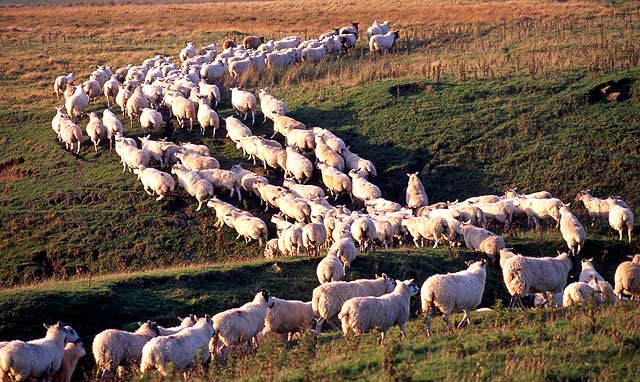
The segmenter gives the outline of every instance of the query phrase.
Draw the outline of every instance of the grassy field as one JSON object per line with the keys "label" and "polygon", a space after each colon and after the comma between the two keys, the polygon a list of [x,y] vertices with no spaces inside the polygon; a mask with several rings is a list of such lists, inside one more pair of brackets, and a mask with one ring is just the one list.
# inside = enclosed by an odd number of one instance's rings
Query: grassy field
{"label": "grassy field", "polygon": [[[585,210],[574,203],[575,192],[589,187],[594,195],[622,197],[638,213],[640,181],[640,4],[632,1],[407,1],[399,4],[382,1],[304,1],[159,2],[115,1],[109,7],[93,0],[31,1],[12,7],[13,1],[0,0],[0,107],[0,285],[0,339],[37,337],[42,323],[62,319],[73,324],[88,344],[95,333],[107,327],[132,328],[137,320],[150,319],[172,325],[177,314],[212,313],[244,303],[252,291],[265,286],[281,297],[308,299],[315,284],[315,258],[278,259],[279,273],[261,259],[261,248],[238,241],[229,229],[215,233],[212,210],[195,211],[195,203],[180,190],[158,204],[146,195],[132,174],[123,174],[116,155],[103,146],[97,155],[86,141],[79,156],[57,145],[50,123],[57,103],[52,88],[54,77],[74,71],[83,81],[98,63],[120,67],[160,53],[176,56],[187,40],[201,45],[257,33],[269,39],[294,34],[309,38],[355,20],[365,27],[374,19],[389,20],[402,32],[394,55],[371,57],[362,44],[353,53],[316,64],[298,64],[285,70],[254,73],[224,81],[220,117],[231,115],[227,87],[240,85],[252,91],[267,86],[289,105],[290,115],[308,125],[328,128],[344,139],[353,151],[375,162],[379,175],[375,180],[388,200],[403,201],[407,172],[419,172],[432,202],[460,199],[515,187],[524,192],[546,189],[567,202],[585,224]],[[638,337],[633,329],[638,323],[634,303],[599,309],[507,313],[499,305],[507,296],[498,271],[491,269],[482,306],[498,306],[494,312],[475,315],[473,328],[447,335],[440,320],[436,321],[436,337],[425,339],[420,321],[411,323],[409,341],[377,346],[375,334],[344,342],[336,332],[313,341],[308,335],[290,347],[270,342],[252,358],[234,360],[226,370],[211,370],[207,380],[554,380],[637,380]],[[396,278],[414,277],[421,283],[430,274],[460,269],[464,260],[476,256],[467,250],[408,250],[404,248],[360,257],[347,277],[367,277],[384,270]],[[617,263],[640,249],[636,240],[631,245],[615,241],[607,227],[589,227],[583,257],[593,257],[602,274],[611,281]],[[197,128],[191,133],[177,130],[173,140],[205,143],[225,169],[238,162],[252,168],[221,131],[201,137]],[[558,233],[516,232],[506,243],[527,255],[550,255],[566,246]],[[607,81],[623,81],[624,98],[618,102],[595,98],[593,88]],[[268,220],[270,214],[258,212],[256,199],[248,199],[239,206]],[[251,127],[255,135],[272,135],[271,123]],[[128,136],[144,136],[142,129],[124,124]],[[88,379],[93,364],[86,357],[80,375]],[[106,101],[101,97],[88,111],[105,109]],[[281,182],[282,174],[268,173],[273,182]]]}

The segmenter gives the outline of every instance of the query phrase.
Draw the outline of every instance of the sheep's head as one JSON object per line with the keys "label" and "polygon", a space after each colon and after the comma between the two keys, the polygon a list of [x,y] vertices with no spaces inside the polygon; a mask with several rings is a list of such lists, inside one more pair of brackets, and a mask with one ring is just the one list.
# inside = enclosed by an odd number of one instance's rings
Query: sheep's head
{"label": "sheep's head", "polygon": [[257,293],[256,298],[260,298],[267,304],[268,308],[273,308],[275,302],[271,294],[268,290],[262,289]]}
{"label": "sheep's head", "polygon": [[505,197],[511,199],[517,197],[518,195],[516,191],[517,190],[517,186],[516,188],[508,188],[505,192]]}
{"label": "sheep's head", "polygon": [[418,286],[414,283],[414,279],[408,279],[410,280],[399,281],[401,280],[396,280],[396,290],[408,290],[409,296],[414,296],[418,294],[420,290]]}

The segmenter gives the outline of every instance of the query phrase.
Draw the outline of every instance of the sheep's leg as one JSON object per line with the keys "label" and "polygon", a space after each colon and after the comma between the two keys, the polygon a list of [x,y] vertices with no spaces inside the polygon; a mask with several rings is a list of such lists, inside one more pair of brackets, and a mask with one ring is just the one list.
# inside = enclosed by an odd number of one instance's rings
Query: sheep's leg
{"label": "sheep's leg", "polygon": [[432,308],[430,307],[427,308],[425,323],[426,327],[425,328],[426,334],[427,336],[431,336],[432,332],[431,327],[431,318],[433,314]]}
{"label": "sheep's leg", "polygon": [[158,201],[162,200],[165,196],[166,195],[160,195],[157,199],[156,197],[156,201]]}
{"label": "sheep's leg", "polygon": [[453,327],[450,321],[447,313],[443,313],[442,317],[446,325],[449,330],[449,331],[453,331]]}
{"label": "sheep's leg", "polygon": [[458,330],[462,327],[465,322],[468,324],[470,324],[470,317],[469,313],[470,313],[468,309],[465,309],[463,310],[464,314],[461,320],[458,324],[457,326],[457,330]]}
{"label": "sheep's leg", "polygon": [[202,201],[198,201],[198,206],[196,210],[196,211],[200,211],[200,210],[202,206]]}
{"label": "sheep's leg", "polygon": [[148,188],[147,186],[143,186],[144,191],[150,196],[153,196],[153,193],[149,192]]}
{"label": "sheep's leg", "polygon": [[630,245],[632,240],[632,235],[633,227],[628,227],[628,241]]}
{"label": "sheep's leg", "polygon": [[316,325],[316,331],[317,333],[321,333],[321,330],[323,325],[325,321],[325,319],[321,317],[321,318],[318,319]]}
{"label": "sheep's leg", "polygon": [[509,308],[510,313],[514,309],[516,301],[516,295],[513,295],[511,298]]}
{"label": "sheep's leg", "polygon": [[252,110],[252,125],[255,125],[255,110]]}
{"label": "sheep's leg", "polygon": [[623,230],[621,229],[617,232],[619,232],[619,240],[622,241],[623,241]]}
{"label": "sheep's leg", "polygon": [[193,124],[193,119],[191,118],[189,119],[190,123],[189,132],[193,131],[192,130]]}
{"label": "sheep's leg", "polygon": [[[402,340],[406,340],[407,336],[406,335],[406,328],[404,322],[403,324],[399,324],[399,326],[401,334],[401,338]],[[384,336],[384,331],[383,333],[383,338]]]}

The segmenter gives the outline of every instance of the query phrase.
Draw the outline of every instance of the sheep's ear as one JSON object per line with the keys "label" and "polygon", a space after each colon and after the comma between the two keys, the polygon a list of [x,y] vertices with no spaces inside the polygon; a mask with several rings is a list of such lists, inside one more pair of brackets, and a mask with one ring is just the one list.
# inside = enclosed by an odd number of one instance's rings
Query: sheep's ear
{"label": "sheep's ear", "polygon": [[583,261],[589,262],[591,262],[589,263],[593,262],[593,258],[588,258],[590,259],[586,259]]}
{"label": "sheep's ear", "polygon": [[145,323],[142,322],[137,322],[138,325],[141,326]]}
{"label": "sheep's ear", "polygon": [[569,207],[571,203],[568,203],[564,205],[565,207]]}
{"label": "sheep's ear", "polygon": [[386,273],[382,273],[382,277],[385,279],[389,278],[388,277]]}
{"label": "sheep's ear", "polygon": [[48,325],[44,323],[43,322],[43,327],[48,330],[50,327],[50,325]]}
{"label": "sheep's ear", "polygon": [[177,318],[179,321],[183,321],[185,319],[180,317],[181,316],[177,316]]}
{"label": "sheep's ear", "polygon": [[558,250],[556,251],[558,256],[562,254],[561,253],[560,250]]}
{"label": "sheep's ear", "polygon": [[474,262],[472,261],[465,261],[465,263],[468,267],[469,266]]}

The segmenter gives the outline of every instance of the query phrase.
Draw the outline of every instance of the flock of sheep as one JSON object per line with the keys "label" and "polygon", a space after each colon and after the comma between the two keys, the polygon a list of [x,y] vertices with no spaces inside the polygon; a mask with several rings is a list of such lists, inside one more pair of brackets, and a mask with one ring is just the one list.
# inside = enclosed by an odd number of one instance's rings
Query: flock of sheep
{"label": "flock of sheep", "polygon": [[[374,163],[352,152],[343,140],[327,129],[310,128],[287,115],[287,104],[269,94],[268,89],[260,89],[258,96],[263,116],[273,122],[273,136],[284,136],[284,143],[254,135],[249,127],[233,115],[225,118],[226,136],[256,164],[259,159],[265,170],[285,174],[281,185],[271,184],[267,178],[236,164],[225,171],[206,146],[142,137],[140,147],[134,139],[125,137],[121,121],[107,108],[101,118],[91,112],[86,130],[96,150],[101,139],[115,140],[115,148],[124,168],[136,173],[146,192],[160,200],[175,190],[175,182],[198,202],[198,211],[204,203],[215,211],[217,229],[227,226],[247,241],[258,240],[267,258],[327,252],[316,268],[320,285],[314,289],[309,302],[279,299],[264,290],[257,293],[252,301],[238,308],[199,318],[189,314],[177,327],[165,328],[152,321],[142,322],[134,333],[112,328],[96,335],[92,347],[99,378],[111,377],[124,368],[137,367],[143,374],[156,370],[166,376],[169,366],[186,373],[198,363],[206,364],[211,358],[223,363],[230,350],[249,351],[260,344],[263,335],[270,333],[291,337],[315,325],[315,333],[341,326],[344,335],[378,330],[384,339],[387,329],[398,324],[404,337],[411,297],[420,294],[427,332],[431,336],[430,318],[439,310],[450,329],[449,314],[465,312],[458,326],[470,322],[470,313],[481,303],[489,261],[500,266],[513,308],[525,296],[536,295],[540,304],[572,306],[590,301],[613,302],[626,296],[640,298],[640,255],[619,265],[615,275],[615,289],[603,279],[590,262],[576,258],[585,243],[586,231],[565,203],[545,191],[521,196],[513,188],[502,195],[483,195],[460,202],[431,204],[417,173],[409,174],[404,205],[383,198],[380,189],[371,181],[377,174]],[[99,67],[84,84],[73,89],[73,76],[57,78],[54,91],[66,94],[66,107],[59,106],[52,122],[53,129],[67,148],[82,141],[82,131],[76,123],[91,99],[98,97],[102,88],[110,106],[112,97],[133,126],[134,117],[145,128],[158,129],[174,115],[182,127],[197,120],[202,130],[221,127],[215,108],[221,100],[219,89],[213,84],[227,68],[234,77],[242,72],[240,63],[249,60],[254,66],[261,54],[269,68],[283,55],[313,61],[334,42],[351,48],[357,40],[358,28],[356,23],[306,43],[292,38],[264,43],[253,37],[244,40],[244,48],[228,47],[216,57],[214,44],[203,48],[198,57],[192,44],[181,51],[182,70],[177,69],[170,58],[159,56],[144,61],[142,65],[124,67],[111,74],[108,67]],[[398,281],[384,274],[373,278],[342,282],[346,271],[358,254],[376,245],[386,248],[406,244],[408,237],[418,248],[428,243],[462,245],[486,255],[488,259],[468,263],[468,268],[455,273],[431,275],[419,289],[413,280]],[[78,359],[85,354],[78,336],[72,328],[59,323],[47,328],[46,337],[31,342],[15,341],[0,343],[0,381],[40,378],[58,373],[57,380],[68,381]],[[505,247],[504,238],[489,230],[508,232],[518,221],[527,226],[537,226],[541,220],[552,220],[560,230],[569,250],[554,257],[534,258],[520,255]],[[622,240],[624,231],[631,242],[634,216],[624,202],[615,198],[599,199],[582,190],[576,197],[595,221],[607,220]],[[277,209],[270,221],[276,226],[277,237],[268,240],[267,222],[215,196],[218,189],[241,201],[243,194],[260,199],[266,210]],[[255,122],[258,101],[252,93],[232,87],[230,100],[236,113]],[[371,50],[390,49],[388,25],[375,22],[367,32]],[[367,211],[355,211],[328,203],[332,195],[334,202],[343,194]],[[323,186],[308,184],[316,171]],[[566,285],[570,275],[579,281]],[[391,32],[394,42],[398,33]]]}

